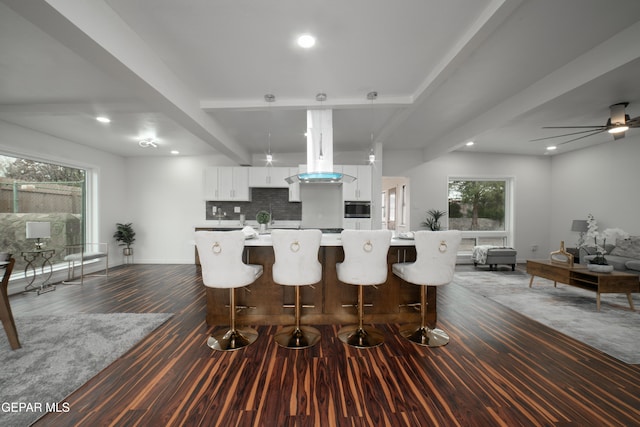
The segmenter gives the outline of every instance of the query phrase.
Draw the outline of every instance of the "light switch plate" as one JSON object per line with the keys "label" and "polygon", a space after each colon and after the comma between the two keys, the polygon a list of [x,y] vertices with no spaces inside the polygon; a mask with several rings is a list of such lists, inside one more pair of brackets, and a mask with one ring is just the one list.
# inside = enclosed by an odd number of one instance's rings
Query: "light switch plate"
{"label": "light switch plate", "polygon": [[234,213],[240,213],[241,211],[241,207],[239,206],[235,206],[234,209]]}

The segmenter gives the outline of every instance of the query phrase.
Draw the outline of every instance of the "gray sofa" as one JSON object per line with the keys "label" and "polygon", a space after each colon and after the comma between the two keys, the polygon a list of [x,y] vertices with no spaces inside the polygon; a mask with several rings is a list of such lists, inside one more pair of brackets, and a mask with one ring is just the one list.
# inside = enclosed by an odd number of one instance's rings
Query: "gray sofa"
{"label": "gray sofa", "polygon": [[[640,275],[640,236],[631,236],[627,239],[617,239],[615,245],[605,244],[605,250],[606,252],[605,257],[608,263],[613,266],[615,270]],[[596,255],[596,247],[584,246],[580,248],[580,264],[588,264]]]}

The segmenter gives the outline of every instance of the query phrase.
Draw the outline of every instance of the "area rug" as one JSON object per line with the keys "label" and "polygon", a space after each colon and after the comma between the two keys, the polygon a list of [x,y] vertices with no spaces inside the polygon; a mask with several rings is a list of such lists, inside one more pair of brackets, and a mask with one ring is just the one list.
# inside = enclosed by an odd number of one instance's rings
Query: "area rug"
{"label": "area rug", "polygon": [[[536,277],[532,288],[529,288],[529,275],[520,271],[513,272],[456,272],[453,282],[518,312],[532,319],[593,347],[628,364],[640,364],[640,312],[630,310],[626,294],[601,294],[601,311],[596,311],[596,293],[578,288],[558,283],[555,289],[552,281]],[[631,294],[637,311],[640,307],[640,294]]]}
{"label": "area rug", "polygon": [[63,402],[65,398],[123,354],[169,318],[172,314],[137,314],[133,313],[93,314],[76,313],[60,316],[16,316],[15,320],[22,348],[12,352],[3,330],[0,337],[0,426],[28,426],[49,411],[69,411],[68,404]]}

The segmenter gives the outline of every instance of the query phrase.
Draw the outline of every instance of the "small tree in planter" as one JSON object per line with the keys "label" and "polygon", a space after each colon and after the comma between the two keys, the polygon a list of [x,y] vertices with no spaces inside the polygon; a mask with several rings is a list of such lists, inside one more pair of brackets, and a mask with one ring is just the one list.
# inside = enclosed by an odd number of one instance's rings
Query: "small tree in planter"
{"label": "small tree in planter", "polygon": [[435,209],[431,209],[427,211],[427,217],[426,221],[421,224],[423,226],[428,228],[432,231],[438,231],[442,228],[439,222],[440,218],[444,217],[447,213],[446,211],[442,211]]}
{"label": "small tree in planter", "polygon": [[118,243],[119,241],[119,246],[125,246],[122,253],[126,256],[130,256],[133,254],[133,250],[130,246],[135,240],[135,232],[132,227],[132,223],[128,223],[124,224],[120,223],[116,223],[117,229],[113,236]]}

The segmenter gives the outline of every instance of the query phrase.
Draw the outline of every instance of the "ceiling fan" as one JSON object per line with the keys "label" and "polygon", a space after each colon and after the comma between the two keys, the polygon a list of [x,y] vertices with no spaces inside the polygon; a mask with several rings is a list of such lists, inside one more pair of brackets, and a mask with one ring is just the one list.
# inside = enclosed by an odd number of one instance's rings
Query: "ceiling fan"
{"label": "ceiling fan", "polygon": [[570,136],[581,135],[556,145],[561,145],[601,133],[606,131],[613,135],[615,141],[624,137],[627,129],[640,127],[640,116],[632,118],[625,113],[625,109],[629,104],[627,101],[610,105],[610,116],[605,125],[585,126],[559,126],[543,127],[543,129],[586,129],[578,131],[554,136],[535,139],[530,141],[539,141]]}

